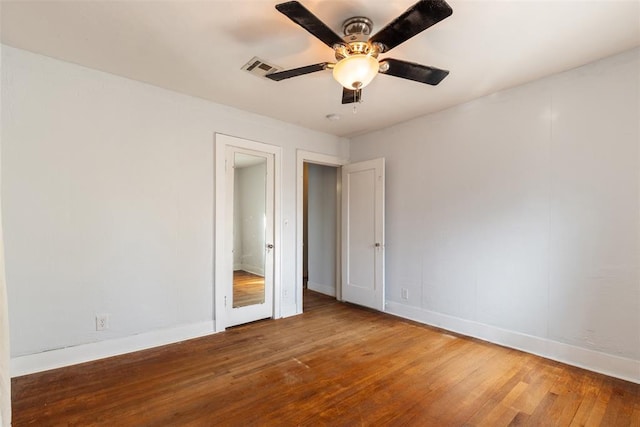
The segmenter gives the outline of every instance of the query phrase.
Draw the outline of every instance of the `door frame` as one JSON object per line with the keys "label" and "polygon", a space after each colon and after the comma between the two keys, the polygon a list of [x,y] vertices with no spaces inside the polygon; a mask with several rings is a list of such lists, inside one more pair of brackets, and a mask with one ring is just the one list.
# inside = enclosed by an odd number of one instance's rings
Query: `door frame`
{"label": "door frame", "polygon": [[[214,156],[215,176],[215,200],[214,213],[215,217],[214,240],[214,270],[213,299],[215,326],[215,332],[224,331],[228,324],[225,301],[225,297],[228,289],[228,283],[233,280],[233,270],[227,266],[232,266],[232,253],[226,247],[226,235],[224,231],[228,229],[227,206],[226,151],[229,146],[272,154],[274,159],[274,170],[273,231],[274,235],[273,274],[273,309],[272,318],[281,318],[281,312],[282,289],[281,282],[281,186],[281,163],[282,151],[281,147],[215,132],[214,136],[215,150]],[[230,304],[231,298],[226,298]]]}
{"label": "door frame", "polygon": [[[303,311],[303,267],[303,212],[304,182],[303,178],[304,172],[304,163],[311,163],[339,168],[348,163],[348,159],[342,157],[329,155],[298,149],[296,153],[296,314],[301,314]],[[336,273],[336,299],[341,300],[341,259],[340,255],[341,241],[340,221],[337,222]],[[340,207],[341,199],[338,193],[337,198],[338,203],[336,215],[340,215]],[[338,173],[338,187],[340,187],[340,173]]]}

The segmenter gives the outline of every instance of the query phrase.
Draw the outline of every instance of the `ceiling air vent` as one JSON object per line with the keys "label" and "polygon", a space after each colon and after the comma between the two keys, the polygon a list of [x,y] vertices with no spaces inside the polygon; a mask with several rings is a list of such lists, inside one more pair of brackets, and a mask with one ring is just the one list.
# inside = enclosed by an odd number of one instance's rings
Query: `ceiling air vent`
{"label": "ceiling air vent", "polygon": [[254,57],[246,63],[241,69],[244,70],[259,77],[265,77],[265,75],[281,70],[282,68],[269,63],[257,57]]}

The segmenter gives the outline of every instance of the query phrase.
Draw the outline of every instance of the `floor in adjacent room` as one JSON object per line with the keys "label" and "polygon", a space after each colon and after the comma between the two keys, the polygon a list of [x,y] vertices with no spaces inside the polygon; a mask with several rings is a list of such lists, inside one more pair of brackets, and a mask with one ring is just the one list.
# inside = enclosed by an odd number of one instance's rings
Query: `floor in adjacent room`
{"label": "floor in adjacent room", "polygon": [[332,298],[305,291],[305,314],[278,320],[266,320],[232,328],[225,332],[163,347],[13,379],[14,427],[26,425],[184,426],[237,425],[337,425],[494,426],[523,425],[566,426],[573,425],[640,426],[640,386],[478,340],[463,337],[388,315],[338,302]]}

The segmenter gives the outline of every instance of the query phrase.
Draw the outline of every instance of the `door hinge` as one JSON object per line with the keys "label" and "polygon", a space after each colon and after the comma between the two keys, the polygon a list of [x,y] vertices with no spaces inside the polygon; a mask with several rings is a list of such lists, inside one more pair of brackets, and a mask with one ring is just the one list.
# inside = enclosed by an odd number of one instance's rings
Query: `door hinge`
{"label": "door hinge", "polygon": [[226,308],[227,304],[227,296],[224,296],[224,305]]}

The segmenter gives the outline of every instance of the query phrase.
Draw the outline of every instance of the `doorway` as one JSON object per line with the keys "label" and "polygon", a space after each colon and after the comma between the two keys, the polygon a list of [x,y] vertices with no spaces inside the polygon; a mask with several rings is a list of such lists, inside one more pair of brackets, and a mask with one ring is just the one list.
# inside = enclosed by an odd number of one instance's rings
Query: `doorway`
{"label": "doorway", "polygon": [[330,166],[341,172],[337,178],[337,213],[341,219],[337,221],[336,246],[336,268],[335,295],[337,300],[349,302],[384,311],[385,300],[384,291],[384,211],[385,159],[381,158],[349,164],[347,160],[343,158],[299,150],[297,154],[297,184],[296,273],[297,277],[296,290],[296,314],[303,313],[304,241],[304,173],[305,163]]}
{"label": "doorway", "polygon": [[340,201],[339,197],[340,167],[304,162],[303,181],[304,185],[303,194],[303,288],[308,296],[307,290],[336,298],[338,292],[339,270],[339,247]]}
{"label": "doorway", "polygon": [[296,313],[300,315],[303,311],[303,297],[307,283],[304,278],[311,279],[313,288],[317,285],[322,285],[321,280],[314,281],[314,276],[308,277],[308,251],[307,255],[307,265],[304,261],[305,248],[309,248],[314,242],[308,242],[308,229],[304,213],[307,200],[305,177],[305,165],[323,166],[329,168],[324,171],[335,170],[337,183],[331,190],[329,194],[333,194],[336,201],[336,207],[332,214],[336,217],[335,245],[331,252],[335,257],[335,263],[334,296],[337,300],[341,300],[341,247],[340,242],[341,222],[339,218],[341,204],[340,193],[341,179],[340,170],[342,165],[348,163],[346,158],[328,155],[302,150],[298,150],[296,156],[297,164],[296,168],[297,174],[297,183],[296,210],[297,214],[296,229]]}

